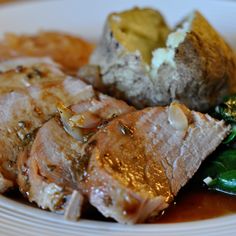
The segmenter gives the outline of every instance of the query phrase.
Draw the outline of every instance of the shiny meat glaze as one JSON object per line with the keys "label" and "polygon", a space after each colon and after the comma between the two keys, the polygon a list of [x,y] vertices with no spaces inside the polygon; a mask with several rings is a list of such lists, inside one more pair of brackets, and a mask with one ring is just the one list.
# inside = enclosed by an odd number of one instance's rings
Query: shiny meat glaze
{"label": "shiny meat glaze", "polygon": [[[71,137],[64,129],[59,117],[55,117],[44,124],[37,133],[30,152],[26,153],[26,156],[21,156],[18,160],[18,182],[20,186],[20,190],[27,196],[31,202],[36,202],[41,208],[48,209],[52,211],[66,211],[73,198],[73,190],[77,191],[77,196],[81,188],[80,184],[86,172],[87,158],[81,154],[82,146],[85,144]],[[99,93],[87,100],[83,101],[69,107],[73,113],[74,117],[80,115],[86,115],[86,121],[79,126],[90,124],[89,129],[86,125],[85,133],[90,135],[95,132],[99,126],[103,126],[107,121],[116,116],[136,110],[123,102]],[[71,210],[68,210],[67,215],[68,218],[76,219],[80,216],[71,217]],[[78,199],[73,206],[73,209],[80,206]],[[78,209],[77,214],[81,213]]]}
{"label": "shiny meat glaze", "polygon": [[1,70],[0,77],[0,159],[0,192],[4,192],[10,187],[15,185],[16,176],[17,172],[16,167],[16,162],[18,154],[30,143],[36,130],[56,112],[56,107],[59,102],[67,105],[77,102],[77,98],[81,100],[81,93],[85,87],[92,91],[89,86],[77,79],[69,77],[62,73],[57,65],[51,61],[50,63],[44,59],[26,59],[22,58],[15,61],[4,63],[0,66]]}
{"label": "shiny meat glaze", "polygon": [[85,155],[89,160],[86,178],[84,184],[90,203],[106,216],[111,217],[122,223],[134,223],[143,222],[149,217],[157,214],[168,206],[180,189],[194,175],[201,163],[220,143],[229,131],[229,127],[226,127],[223,122],[218,121],[207,115],[188,110],[185,106],[173,103],[168,107],[149,108],[119,117],[110,122],[106,127],[95,134],[84,149]]}

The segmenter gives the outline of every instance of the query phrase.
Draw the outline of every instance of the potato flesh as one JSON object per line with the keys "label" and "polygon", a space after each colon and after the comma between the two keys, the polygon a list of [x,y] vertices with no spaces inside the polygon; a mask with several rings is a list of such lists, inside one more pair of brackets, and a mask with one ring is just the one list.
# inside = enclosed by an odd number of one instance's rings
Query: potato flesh
{"label": "potato flesh", "polygon": [[158,12],[151,9],[144,9],[134,8],[134,9],[120,13],[115,13],[110,15],[108,20],[110,29],[114,36],[117,41],[127,50],[130,52],[140,51],[143,60],[146,64],[150,64],[152,55],[152,51],[157,48],[165,46],[165,43],[169,30],[161,14]]}
{"label": "potato flesh", "polygon": [[175,61],[175,51],[178,47],[185,39],[187,33],[191,30],[190,28],[193,20],[194,14],[191,14],[176,30],[168,35],[166,42],[166,47],[164,48],[158,48],[152,52],[153,55],[151,63],[151,69],[150,74],[152,79],[155,79],[157,76],[158,70],[161,65],[165,63],[166,63],[170,65],[174,68],[176,68]]}

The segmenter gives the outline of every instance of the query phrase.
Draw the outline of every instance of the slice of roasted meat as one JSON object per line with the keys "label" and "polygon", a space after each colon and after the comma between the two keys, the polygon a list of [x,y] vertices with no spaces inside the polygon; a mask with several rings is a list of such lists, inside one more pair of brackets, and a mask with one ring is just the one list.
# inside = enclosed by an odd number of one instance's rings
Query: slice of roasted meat
{"label": "slice of roasted meat", "polygon": [[42,124],[53,116],[56,111],[57,104],[62,103],[67,106],[89,96],[92,96],[94,92],[91,86],[89,86],[77,79],[66,75],[62,73],[58,65],[47,59],[26,58],[22,58],[0,64],[0,151],[0,192],[6,191],[9,187],[14,186],[17,174],[16,163],[18,154],[30,143],[36,131]]}
{"label": "slice of roasted meat", "polygon": [[30,57],[44,57],[46,56],[51,58],[62,66],[63,70],[69,73],[75,74],[80,67],[86,64],[91,53],[93,49],[93,45],[80,38],[76,36],[60,32],[49,32],[40,32],[34,35],[18,35],[11,33],[6,34],[0,42],[0,62],[13,58],[25,56]]}
{"label": "slice of roasted meat", "polygon": [[88,159],[81,154],[82,147],[88,138],[113,118],[122,114],[129,112],[134,111],[134,108],[129,106],[123,102],[102,94],[96,94],[96,96],[84,101],[82,101],[68,108],[60,106],[59,109],[61,117],[57,116],[44,124],[38,131],[30,151],[23,154],[18,160],[18,182],[20,189],[28,198],[31,202],[35,202],[39,207],[53,211],[65,211],[66,218],[73,219],[77,219],[80,214],[80,210],[83,199],[81,192],[80,183],[85,175]]}
{"label": "slice of roasted meat", "polygon": [[225,126],[224,122],[215,120],[209,116],[190,110],[183,105],[177,103],[173,103],[168,107],[164,107],[148,108],[143,110],[130,113],[119,117],[110,122],[107,126],[100,130],[92,137],[84,148],[85,151],[84,156],[90,160],[87,168],[83,186],[85,195],[89,198],[90,203],[98,209],[101,213],[107,217],[111,217],[122,223],[134,223],[143,222],[151,216],[157,215],[161,211],[166,208],[177,194],[181,187],[185,185],[198,169],[201,163],[222,141],[229,131],[229,127]]}

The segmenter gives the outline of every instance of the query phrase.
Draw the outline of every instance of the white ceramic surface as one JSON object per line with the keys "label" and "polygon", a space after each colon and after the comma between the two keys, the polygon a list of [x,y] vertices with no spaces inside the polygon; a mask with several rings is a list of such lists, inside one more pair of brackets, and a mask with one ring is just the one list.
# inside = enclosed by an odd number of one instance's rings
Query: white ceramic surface
{"label": "white ceramic surface", "polygon": [[[157,8],[162,11],[170,25],[173,25],[192,10],[196,9],[200,10],[236,50],[236,2],[232,1],[197,0],[180,0],[176,1],[166,0],[118,0],[114,1],[108,0],[64,0],[52,1],[42,0],[0,7],[0,36],[5,32],[13,32],[22,33],[48,29],[53,30],[61,30],[74,33],[92,41],[96,41],[101,34],[106,15],[112,11],[117,11],[134,6],[149,6]],[[0,235],[9,236],[23,235],[26,236],[45,235],[50,236],[55,235],[84,235],[82,236],[91,235],[116,236],[121,235],[125,236],[138,235],[152,236],[157,235],[165,236],[206,235],[210,236],[215,235],[236,235],[236,215],[231,215],[208,220],[174,224],[160,224],[128,226],[115,223],[110,223],[82,220],[79,222],[69,222],[64,220],[62,216],[57,215],[37,209],[9,199],[0,195]]]}

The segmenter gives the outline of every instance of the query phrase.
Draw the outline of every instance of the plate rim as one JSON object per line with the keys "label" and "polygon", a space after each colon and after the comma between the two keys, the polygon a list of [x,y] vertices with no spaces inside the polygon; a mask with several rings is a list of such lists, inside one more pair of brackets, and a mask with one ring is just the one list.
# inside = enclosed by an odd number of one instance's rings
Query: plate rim
{"label": "plate rim", "polygon": [[[66,222],[67,225],[75,225],[79,227],[87,228],[91,228],[91,222],[93,223],[95,222],[99,224],[93,227],[98,227],[102,230],[107,230],[107,228],[112,227],[112,230],[125,231],[132,232],[136,232],[141,230],[145,230],[141,232],[157,232],[157,230],[163,232],[168,232],[172,227],[176,228],[173,230],[182,230],[204,229],[209,228],[209,225],[214,225],[214,228],[217,224],[219,226],[217,227],[231,225],[235,224],[236,220],[236,214],[222,216],[209,219],[200,220],[188,222],[168,223],[143,224],[134,225],[135,227],[127,225],[125,226],[121,224],[117,223],[109,222],[103,222],[91,220],[85,220],[83,219],[79,222],[74,223],[74,222],[65,221],[62,217],[57,217],[57,215],[53,213],[42,211],[44,210],[34,208],[18,202],[14,200],[8,198],[4,196],[0,196],[0,211],[3,206],[7,209],[12,210],[17,207],[18,211],[25,209],[27,214],[32,215],[39,215],[41,219],[51,218],[50,219],[55,222]],[[30,5],[34,7],[38,4],[42,5],[46,3],[47,4],[50,2],[56,2],[56,0],[52,0],[50,1],[48,0],[43,2],[37,1],[27,1],[19,3],[19,2],[7,4],[0,7],[0,11],[7,11],[13,8],[17,9],[23,8]],[[233,1],[226,1],[225,4],[233,4]],[[212,0],[212,2],[220,2],[216,0]],[[236,231],[236,224],[235,226],[235,233]],[[67,0],[61,0],[65,2]],[[122,228],[118,227],[122,225]]]}

